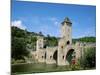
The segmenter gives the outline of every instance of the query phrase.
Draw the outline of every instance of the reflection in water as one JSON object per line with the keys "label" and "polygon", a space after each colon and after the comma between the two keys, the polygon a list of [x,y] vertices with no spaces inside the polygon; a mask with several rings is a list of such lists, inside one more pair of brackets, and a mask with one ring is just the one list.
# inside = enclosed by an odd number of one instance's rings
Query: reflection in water
{"label": "reflection in water", "polygon": [[64,66],[60,67],[55,64],[50,65],[42,64],[20,64],[18,65],[12,65],[12,73],[34,73],[45,72],[49,72],[60,71],[71,70],[67,67],[69,66]]}

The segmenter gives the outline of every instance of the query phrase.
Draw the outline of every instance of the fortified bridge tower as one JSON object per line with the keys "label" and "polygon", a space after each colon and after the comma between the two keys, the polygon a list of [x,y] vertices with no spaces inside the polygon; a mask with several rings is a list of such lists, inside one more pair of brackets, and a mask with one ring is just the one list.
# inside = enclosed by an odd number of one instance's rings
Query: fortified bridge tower
{"label": "fortified bridge tower", "polygon": [[60,65],[70,65],[68,64],[72,63],[73,60],[76,62],[75,60],[79,58],[80,58],[81,52],[80,52],[82,48],[81,48],[80,44],[72,45],[72,23],[68,17],[67,16],[61,24],[61,37],[58,44],[58,53],[57,64]]}

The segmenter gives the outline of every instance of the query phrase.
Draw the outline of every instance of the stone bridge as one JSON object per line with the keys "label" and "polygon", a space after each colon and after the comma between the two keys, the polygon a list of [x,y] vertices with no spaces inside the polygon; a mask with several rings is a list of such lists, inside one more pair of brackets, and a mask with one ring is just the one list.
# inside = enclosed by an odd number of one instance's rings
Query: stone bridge
{"label": "stone bridge", "polygon": [[38,62],[46,63],[47,64],[51,64],[64,65],[68,65],[73,61],[71,60],[75,60],[77,62],[78,59],[80,59],[80,57],[84,55],[84,48],[88,48],[95,47],[95,44],[89,43],[90,44],[78,42],[76,44],[72,44],[72,32],[71,34],[72,30],[72,24],[69,18],[65,18],[63,22],[61,24],[61,37],[58,42],[58,46],[52,47],[48,47],[44,48],[44,43],[43,36],[38,36],[37,39],[36,50],[33,54],[33,55],[36,59]]}

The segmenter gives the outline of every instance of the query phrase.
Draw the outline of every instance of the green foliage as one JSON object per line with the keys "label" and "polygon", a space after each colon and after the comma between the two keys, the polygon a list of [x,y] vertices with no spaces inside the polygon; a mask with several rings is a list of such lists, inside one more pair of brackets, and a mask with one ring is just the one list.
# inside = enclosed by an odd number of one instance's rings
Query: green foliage
{"label": "green foliage", "polygon": [[51,37],[50,35],[44,39],[46,39],[46,46],[57,46],[58,45],[58,41],[56,37]]}
{"label": "green foliage", "polygon": [[96,37],[85,37],[77,39],[72,39],[74,44],[76,42],[78,41],[83,42],[90,42],[95,43],[96,41]]}
{"label": "green foliage", "polygon": [[29,47],[27,44],[27,48],[31,49],[35,51],[36,49],[36,43],[37,39],[38,38],[34,37],[31,36],[30,38],[26,38],[26,41],[28,45],[29,43]]}
{"label": "green foliage", "polygon": [[23,59],[24,59],[24,56],[28,56],[29,54],[29,52],[27,48],[26,49],[27,45],[28,44],[29,44],[31,48],[31,49],[35,50],[36,48],[36,39],[37,41],[36,36],[41,35],[33,32],[29,32],[25,30],[23,30],[19,28],[12,26],[11,29],[11,39],[12,37],[11,42],[11,53],[12,51],[11,55],[12,53],[11,57],[16,60]]}
{"label": "green foliage", "polygon": [[80,41],[85,42],[83,41],[88,42],[96,42],[96,38],[94,37],[83,37],[85,38],[80,38]]}
{"label": "green foliage", "polygon": [[71,70],[80,70],[81,68],[79,64],[75,64],[77,65],[71,65],[70,69],[71,67]]}
{"label": "green foliage", "polygon": [[12,38],[15,37],[20,37],[18,38],[25,37],[25,31],[16,27],[11,27],[11,34]]}
{"label": "green foliage", "polygon": [[21,38],[14,37],[12,40],[12,41],[11,45],[12,43],[11,50],[12,50],[11,54],[12,58],[17,59],[24,59],[23,56],[28,56],[28,52],[29,53],[26,49],[26,44],[25,39]]}
{"label": "green foliage", "polygon": [[16,27],[11,27],[11,37],[12,35],[11,39],[12,37],[11,42],[11,57],[16,60],[20,59],[24,59],[24,56],[28,56],[29,53],[26,49],[26,43],[27,45],[26,40],[27,35],[26,34],[26,30],[23,30]]}
{"label": "green foliage", "polygon": [[12,59],[11,63],[14,64],[21,63],[25,63],[25,60],[21,59],[16,59],[18,60]]}
{"label": "green foliage", "polygon": [[81,60],[81,65],[85,68],[95,68],[96,66],[96,49],[94,48],[89,48],[85,50],[85,53],[82,59]]}

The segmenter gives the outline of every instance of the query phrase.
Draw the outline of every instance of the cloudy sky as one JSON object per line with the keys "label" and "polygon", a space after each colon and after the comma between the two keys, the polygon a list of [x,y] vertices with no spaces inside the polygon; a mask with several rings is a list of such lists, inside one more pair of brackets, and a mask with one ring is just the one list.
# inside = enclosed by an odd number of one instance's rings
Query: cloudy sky
{"label": "cloudy sky", "polygon": [[31,2],[17,1],[13,0],[12,2],[11,9],[11,22],[12,26],[16,26],[22,29],[27,29],[29,31],[33,32],[37,32],[37,33],[41,31],[44,35],[50,34],[48,35],[59,37],[60,35],[60,29],[61,23],[64,19],[65,17],[69,17],[72,22],[72,36],[73,38],[77,38],[87,36],[95,36],[96,17],[96,7],[94,6],[79,5],[63,4],[57,4],[45,3]]}

